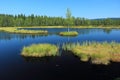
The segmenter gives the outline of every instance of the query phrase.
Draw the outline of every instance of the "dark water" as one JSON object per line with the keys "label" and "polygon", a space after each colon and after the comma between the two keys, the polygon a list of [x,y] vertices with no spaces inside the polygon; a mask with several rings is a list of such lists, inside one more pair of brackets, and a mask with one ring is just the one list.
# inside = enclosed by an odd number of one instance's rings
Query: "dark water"
{"label": "dark water", "polygon": [[54,80],[66,80],[70,79],[74,80],[78,79],[79,80],[113,80],[116,78],[120,78],[120,63],[113,63],[107,66],[101,65],[92,65],[91,62],[82,62],[72,54],[73,53],[61,51],[61,55],[56,57],[47,57],[39,59],[33,58],[25,58],[21,56],[20,55],[21,51],[23,46],[27,46],[32,44],[33,43],[43,43],[60,44],[64,43],[90,41],[96,41],[100,42],[107,41],[109,42],[114,41],[120,43],[120,29],[69,29],[71,30],[75,30],[80,33],[79,34],[79,35],[75,37],[63,37],[58,35],[58,33],[62,31],[66,31],[68,29],[41,29],[44,30],[48,30],[50,34],[46,35],[38,35],[18,34],[12,34],[4,32],[0,32],[0,80],[47,80],[45,79]]}

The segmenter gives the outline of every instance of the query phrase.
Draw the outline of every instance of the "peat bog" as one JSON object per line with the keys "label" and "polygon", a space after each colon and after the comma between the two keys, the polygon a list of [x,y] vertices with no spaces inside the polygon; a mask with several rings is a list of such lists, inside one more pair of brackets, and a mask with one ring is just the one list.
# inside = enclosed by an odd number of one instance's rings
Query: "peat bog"
{"label": "peat bog", "polygon": [[[73,79],[92,80],[112,80],[119,79],[120,77],[120,63],[118,62],[111,62],[111,64],[107,65],[101,65],[91,64],[91,61],[86,62],[80,61],[80,59],[70,52],[68,51],[61,50],[62,44],[65,43],[78,43],[76,42],[82,43],[86,41],[90,41],[91,42],[93,41],[103,43],[101,42],[107,41],[108,43],[113,41],[119,43],[120,43],[120,29],[95,29],[97,28],[91,29],[70,29],[70,31],[76,31],[78,32],[78,36],[71,37],[67,36],[66,37],[58,35],[61,32],[67,31],[67,28],[59,28],[61,29],[53,28],[54,29],[48,28],[29,28],[29,30],[44,30],[48,31],[48,35],[44,35],[34,34],[36,35],[30,34],[17,34],[0,31],[0,80],[29,80],[38,80],[43,79],[41,80],[48,79],[53,79],[57,80],[66,79],[70,79],[75,80]],[[21,56],[21,53],[24,46],[29,46],[32,44],[44,44],[42,43],[47,43],[60,46],[59,55],[57,56],[37,58],[34,58]]]}

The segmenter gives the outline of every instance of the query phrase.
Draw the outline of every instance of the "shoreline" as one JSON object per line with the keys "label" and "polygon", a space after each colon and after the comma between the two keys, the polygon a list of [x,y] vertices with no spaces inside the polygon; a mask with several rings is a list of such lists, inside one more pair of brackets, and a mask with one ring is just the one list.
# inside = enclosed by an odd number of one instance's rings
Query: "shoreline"
{"label": "shoreline", "polygon": [[[102,29],[106,28],[107,29],[120,29],[120,26],[113,27],[109,26],[103,26],[105,27],[99,26],[98,27],[92,26],[72,26],[70,27],[69,28],[78,28],[82,29],[86,28],[90,29],[95,28],[100,29],[98,28]],[[28,27],[0,27],[1,28],[68,28],[68,27],[64,26],[32,26]]]}

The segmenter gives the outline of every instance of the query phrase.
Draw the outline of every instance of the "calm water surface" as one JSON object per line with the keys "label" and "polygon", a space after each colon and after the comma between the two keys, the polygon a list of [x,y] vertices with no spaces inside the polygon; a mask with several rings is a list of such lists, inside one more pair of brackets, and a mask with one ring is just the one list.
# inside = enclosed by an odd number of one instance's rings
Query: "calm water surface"
{"label": "calm water surface", "polygon": [[[67,29],[58,29],[56,28],[52,29],[48,28],[46,29],[42,28],[42,30],[48,30],[49,34],[47,35],[39,35],[19,34],[12,34],[4,32],[0,32],[0,80],[43,80],[47,79],[54,80],[65,80],[71,79],[73,80],[78,78],[79,80],[83,79],[81,80],[113,80],[120,77],[120,63],[113,63],[107,66],[101,65],[93,65],[89,62],[87,62],[85,63],[80,61],[78,57],[77,59],[72,53],[68,52],[61,51],[61,55],[56,57],[47,57],[39,59],[31,58],[25,58],[20,55],[21,51],[24,46],[26,46],[30,45],[34,43],[49,43],[59,45],[57,44],[61,45],[64,43],[68,43],[75,42],[73,43],[79,42],[81,43],[85,41],[96,41],[100,42],[107,41],[109,42],[114,41],[120,43],[120,29],[70,29],[71,31],[74,30],[78,32],[79,34],[78,36],[72,37],[63,37],[58,35],[59,32],[63,31],[67,31]],[[28,28],[31,30],[40,30],[40,28]]]}

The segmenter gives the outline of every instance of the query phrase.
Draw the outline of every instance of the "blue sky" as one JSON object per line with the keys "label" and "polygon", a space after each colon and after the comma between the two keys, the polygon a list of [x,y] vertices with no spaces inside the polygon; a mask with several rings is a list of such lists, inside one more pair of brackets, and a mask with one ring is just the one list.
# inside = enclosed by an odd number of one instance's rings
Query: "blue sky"
{"label": "blue sky", "polygon": [[72,12],[72,16],[79,17],[83,17],[91,19],[96,18],[101,18],[116,17],[120,17],[120,0],[0,0],[0,14],[19,14],[24,13],[22,14],[28,15],[32,14],[39,15],[56,16],[60,16],[65,17],[66,9],[69,8],[70,8],[71,12]]}

